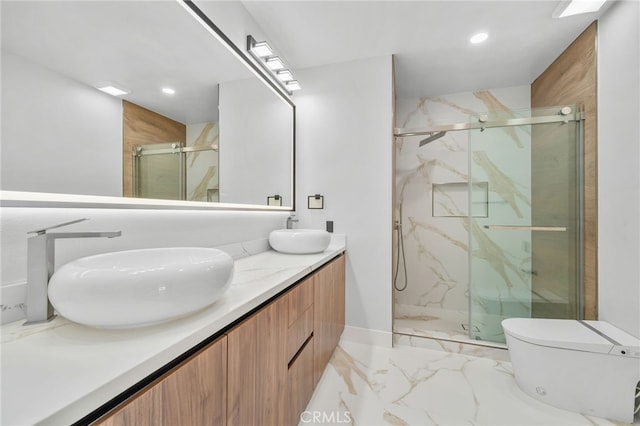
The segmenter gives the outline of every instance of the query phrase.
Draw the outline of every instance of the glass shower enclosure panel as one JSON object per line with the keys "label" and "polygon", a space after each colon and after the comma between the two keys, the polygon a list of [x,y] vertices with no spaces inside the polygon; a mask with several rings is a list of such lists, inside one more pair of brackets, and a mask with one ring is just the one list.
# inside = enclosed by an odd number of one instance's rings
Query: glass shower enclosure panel
{"label": "glass shower enclosure panel", "polygon": [[[581,219],[580,214],[581,178],[581,153],[579,112],[573,106],[546,108],[517,112],[489,113],[481,117],[488,127],[470,130],[469,168],[470,200],[472,205],[486,203],[487,217],[469,216],[470,276],[470,334],[472,338],[496,342],[505,342],[500,321],[512,317],[578,318],[581,312],[580,294],[581,273]],[[488,197],[477,200],[472,187],[483,183],[488,189]]]}
{"label": "glass shower enclosure panel", "polygon": [[137,146],[134,149],[134,197],[158,199],[179,200],[185,200],[184,195],[186,190],[184,177],[185,161],[181,145],[177,143],[162,143]]}

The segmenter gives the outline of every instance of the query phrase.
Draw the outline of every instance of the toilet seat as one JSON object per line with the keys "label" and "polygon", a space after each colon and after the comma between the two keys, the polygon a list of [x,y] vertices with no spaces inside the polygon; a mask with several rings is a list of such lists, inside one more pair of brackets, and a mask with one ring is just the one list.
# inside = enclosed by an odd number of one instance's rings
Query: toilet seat
{"label": "toilet seat", "polygon": [[608,323],[601,321],[585,321],[558,319],[509,318],[502,322],[504,331],[515,338],[529,343],[548,347],[597,353],[628,356],[640,359],[640,340]]}

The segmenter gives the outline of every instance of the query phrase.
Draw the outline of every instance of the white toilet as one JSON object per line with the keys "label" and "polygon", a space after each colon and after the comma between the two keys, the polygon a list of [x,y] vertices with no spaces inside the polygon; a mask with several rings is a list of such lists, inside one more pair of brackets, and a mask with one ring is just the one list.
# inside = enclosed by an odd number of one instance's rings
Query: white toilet
{"label": "white toilet", "polygon": [[629,423],[633,422],[634,410],[639,402],[635,397],[640,379],[640,340],[606,322],[551,319],[509,318],[502,322],[516,381],[524,392],[541,401],[557,407],[586,414]]}

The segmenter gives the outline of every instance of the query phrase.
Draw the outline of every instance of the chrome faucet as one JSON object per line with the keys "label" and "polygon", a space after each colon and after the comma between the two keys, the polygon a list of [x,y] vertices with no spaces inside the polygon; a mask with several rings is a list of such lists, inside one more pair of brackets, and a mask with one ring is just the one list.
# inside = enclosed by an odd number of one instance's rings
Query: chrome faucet
{"label": "chrome faucet", "polygon": [[286,229],[292,229],[293,227],[293,223],[300,221],[296,218],[296,217],[295,213],[291,213],[291,215],[287,218],[286,225]]}
{"label": "chrome faucet", "polygon": [[55,316],[48,297],[48,285],[55,268],[55,240],[62,238],[111,238],[121,236],[121,231],[113,232],[66,232],[46,233],[50,230],[88,220],[87,218],[80,219],[28,232],[35,235],[27,239],[27,278],[26,321],[23,325],[29,325],[51,321]]}

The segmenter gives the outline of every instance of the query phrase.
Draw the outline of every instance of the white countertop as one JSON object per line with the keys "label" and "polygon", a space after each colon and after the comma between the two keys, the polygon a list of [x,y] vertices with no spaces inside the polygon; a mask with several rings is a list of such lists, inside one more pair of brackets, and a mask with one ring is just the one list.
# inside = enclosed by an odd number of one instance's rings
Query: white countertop
{"label": "white countertop", "polygon": [[234,277],[230,287],[223,297],[209,307],[185,318],[150,327],[125,330],[102,330],[76,324],[59,317],[47,324],[23,327],[23,320],[2,326],[1,371],[1,425],[25,425],[38,424],[67,425],[78,420],[204,340],[216,333],[327,262],[345,249],[344,237],[334,236],[328,249],[322,253],[309,255],[286,255],[271,250],[236,260]]}

